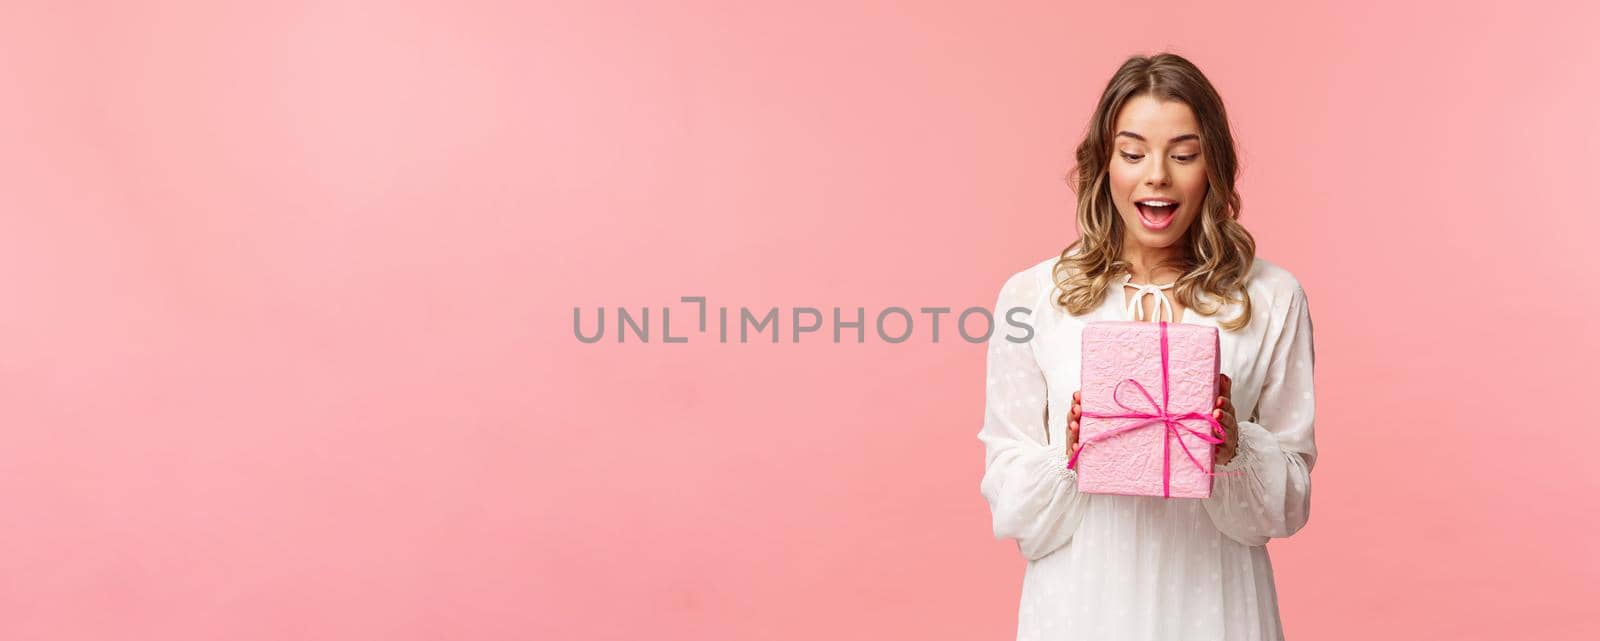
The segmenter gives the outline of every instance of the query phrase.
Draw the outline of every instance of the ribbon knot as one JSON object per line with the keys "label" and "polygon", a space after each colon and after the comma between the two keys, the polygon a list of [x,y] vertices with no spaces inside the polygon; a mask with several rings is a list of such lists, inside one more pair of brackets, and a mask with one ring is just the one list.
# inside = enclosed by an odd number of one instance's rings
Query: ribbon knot
{"label": "ribbon knot", "polygon": [[[1226,433],[1222,425],[1208,412],[1189,412],[1178,414],[1170,412],[1167,401],[1170,397],[1168,323],[1160,320],[1160,352],[1162,363],[1162,402],[1158,404],[1145,387],[1135,379],[1129,378],[1119,382],[1113,390],[1112,399],[1126,411],[1122,413],[1106,413],[1084,412],[1080,416],[1100,418],[1127,418],[1146,419],[1103,432],[1083,441],[1068,463],[1068,467],[1074,469],[1077,456],[1091,444],[1130,431],[1158,424],[1164,426],[1163,447],[1163,498],[1170,498],[1171,450],[1170,444],[1175,439],[1196,468],[1208,476],[1220,476],[1232,474],[1209,471],[1194,455],[1184,439],[1185,433],[1213,445],[1225,443]],[[1136,387],[1149,403],[1151,411],[1141,411],[1123,404],[1118,393],[1123,385],[1129,383]],[[1207,431],[1200,431],[1183,424],[1182,420],[1205,420],[1212,428]]]}
{"label": "ribbon knot", "polygon": [[1167,318],[1176,320],[1174,309],[1171,302],[1164,294],[1163,290],[1171,289],[1176,283],[1171,283],[1163,285],[1147,284],[1138,284],[1130,282],[1131,275],[1124,278],[1124,287],[1135,287],[1136,291],[1128,297],[1125,313],[1132,320],[1145,321],[1142,300],[1147,295],[1155,296],[1156,302],[1153,312],[1153,321],[1161,321],[1163,309]]}

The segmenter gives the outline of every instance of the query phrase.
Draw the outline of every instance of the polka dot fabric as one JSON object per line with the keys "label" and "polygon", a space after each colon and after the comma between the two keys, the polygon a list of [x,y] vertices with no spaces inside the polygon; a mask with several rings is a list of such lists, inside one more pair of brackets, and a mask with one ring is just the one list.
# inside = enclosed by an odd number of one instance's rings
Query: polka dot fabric
{"label": "polka dot fabric", "polygon": [[[1094,639],[1108,641],[1221,640],[1242,641],[1283,639],[1267,542],[1296,533],[1309,518],[1310,472],[1315,461],[1312,321],[1305,293],[1292,273],[1257,257],[1248,286],[1254,309],[1250,324],[1238,331],[1221,330],[1221,371],[1233,379],[1232,399],[1239,423],[1240,443],[1236,457],[1217,471],[1243,470],[1240,474],[1216,477],[1210,497],[1206,500],[1078,493],[1075,472],[1066,466],[1065,434],[1072,393],[1078,389],[1082,327],[1093,320],[1128,320],[1125,292],[1112,289],[1098,308],[1076,317],[1055,306],[1054,256],[1008,278],[999,295],[994,315],[1002,320],[1010,309],[1023,307],[1034,334],[1001,322],[988,343],[985,414],[979,436],[986,462],[980,491],[990,507],[995,537],[1014,541],[1026,562],[1017,636],[1018,641]],[[1239,312],[1237,305],[1224,305],[1213,316],[1188,308],[1182,322],[1215,326]]]}

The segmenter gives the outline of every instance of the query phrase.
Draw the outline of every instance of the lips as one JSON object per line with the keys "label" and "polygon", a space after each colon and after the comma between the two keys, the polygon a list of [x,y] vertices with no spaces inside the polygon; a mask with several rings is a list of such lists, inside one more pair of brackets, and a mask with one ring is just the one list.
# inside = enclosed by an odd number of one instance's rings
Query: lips
{"label": "lips", "polygon": [[1161,200],[1153,200],[1149,201],[1140,201],[1135,203],[1140,215],[1141,221],[1146,228],[1155,231],[1162,230],[1169,226],[1175,218],[1174,214],[1177,209],[1177,202]]}

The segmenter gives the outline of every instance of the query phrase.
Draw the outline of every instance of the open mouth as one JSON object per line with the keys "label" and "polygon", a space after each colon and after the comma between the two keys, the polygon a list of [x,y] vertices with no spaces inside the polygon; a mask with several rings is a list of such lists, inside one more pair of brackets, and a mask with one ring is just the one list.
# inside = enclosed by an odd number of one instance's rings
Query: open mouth
{"label": "open mouth", "polygon": [[1178,202],[1159,199],[1135,201],[1135,205],[1138,210],[1141,220],[1145,227],[1152,230],[1159,230],[1164,229],[1170,225],[1174,219],[1174,215],[1178,207]]}

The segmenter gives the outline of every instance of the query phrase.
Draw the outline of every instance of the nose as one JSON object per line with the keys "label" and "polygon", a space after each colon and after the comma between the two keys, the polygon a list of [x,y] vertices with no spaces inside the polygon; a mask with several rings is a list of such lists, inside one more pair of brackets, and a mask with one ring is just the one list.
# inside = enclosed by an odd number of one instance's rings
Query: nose
{"label": "nose", "polygon": [[1150,168],[1146,177],[1146,184],[1152,186],[1167,186],[1169,179],[1169,175],[1166,169],[1164,162],[1156,161],[1147,164]]}

